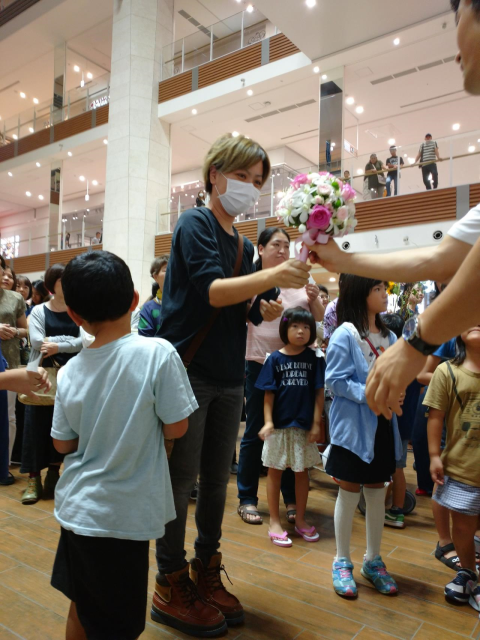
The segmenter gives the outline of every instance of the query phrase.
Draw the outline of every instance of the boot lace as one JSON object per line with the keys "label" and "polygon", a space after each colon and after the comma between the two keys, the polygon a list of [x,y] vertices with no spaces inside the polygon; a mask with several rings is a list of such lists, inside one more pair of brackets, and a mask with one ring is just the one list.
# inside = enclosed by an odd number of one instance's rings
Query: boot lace
{"label": "boot lace", "polygon": [[205,571],[205,580],[207,585],[210,590],[214,591],[220,589],[226,591],[226,589],[222,582],[221,572],[223,571],[229,582],[233,585],[227,573],[224,565],[222,565],[215,567],[210,568]]}
{"label": "boot lace", "polygon": [[197,600],[199,600],[199,596],[195,585],[188,577],[183,580],[179,580],[177,583],[178,588],[183,604],[188,608],[192,607]]}

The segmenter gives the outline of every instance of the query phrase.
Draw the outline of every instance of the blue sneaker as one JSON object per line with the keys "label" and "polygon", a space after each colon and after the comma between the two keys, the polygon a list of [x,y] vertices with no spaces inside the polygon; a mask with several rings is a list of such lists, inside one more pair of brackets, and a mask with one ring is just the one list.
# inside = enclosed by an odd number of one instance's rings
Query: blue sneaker
{"label": "blue sneaker", "polygon": [[381,556],[376,556],[373,561],[368,561],[364,558],[361,574],[374,585],[378,592],[387,595],[392,595],[398,593],[398,587],[394,579],[390,576],[386,570],[386,567],[382,560]]}
{"label": "blue sneaker", "polygon": [[[476,573],[467,569],[460,569],[454,579],[445,586],[444,592],[446,600],[455,604],[464,604],[469,603],[470,597],[476,590],[478,579]],[[476,602],[474,597],[471,601]]]}
{"label": "blue sneaker", "polygon": [[345,597],[354,598],[358,595],[356,583],[354,581],[352,572],[354,567],[352,563],[345,557],[342,557],[333,562],[332,569],[332,577],[334,590],[339,595]]}

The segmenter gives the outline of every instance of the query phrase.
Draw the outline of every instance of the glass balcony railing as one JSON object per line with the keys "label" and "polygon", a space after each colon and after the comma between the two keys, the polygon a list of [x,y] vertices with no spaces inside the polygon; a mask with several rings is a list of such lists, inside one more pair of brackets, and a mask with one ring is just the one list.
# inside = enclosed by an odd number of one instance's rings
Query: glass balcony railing
{"label": "glass balcony railing", "polygon": [[[380,184],[377,188],[375,178],[369,180],[365,172],[370,159],[370,153],[342,159],[343,170],[339,175],[344,176],[345,169],[350,172],[351,184],[356,190],[358,201],[375,199],[385,197],[390,193],[390,197],[420,192],[427,189],[426,182],[433,189],[435,184],[435,168],[438,174],[438,188],[443,188],[476,183],[480,181],[480,129],[470,132],[436,139],[441,160],[435,160],[435,166],[433,172],[428,170],[429,162],[421,162],[421,158],[416,161],[419,154],[421,142],[413,145],[396,145],[397,155],[404,163],[398,170],[380,172],[389,184]],[[387,144],[387,149],[381,151],[375,150],[378,159],[386,169],[386,161],[391,155]],[[422,171],[422,166],[428,167]]]}
{"label": "glass balcony railing", "polygon": [[83,87],[78,86],[67,92],[65,104],[61,108],[57,108],[52,102],[41,103],[30,108],[17,115],[0,122],[0,145],[5,145],[64,121],[109,103],[110,87],[110,74],[106,74],[87,81]]}
{"label": "glass balcony railing", "polygon": [[162,81],[178,74],[216,59],[260,41],[279,32],[275,26],[262,14],[256,9],[241,12],[208,27],[197,25],[198,31],[163,48],[162,55]]}

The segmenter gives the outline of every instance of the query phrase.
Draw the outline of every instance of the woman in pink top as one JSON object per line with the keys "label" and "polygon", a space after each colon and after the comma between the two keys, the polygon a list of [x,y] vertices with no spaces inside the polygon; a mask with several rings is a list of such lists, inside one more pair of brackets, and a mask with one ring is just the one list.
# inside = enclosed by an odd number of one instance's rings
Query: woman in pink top
{"label": "woman in pink top", "polygon": [[[249,322],[246,355],[246,429],[240,445],[237,480],[239,504],[238,513],[247,524],[262,524],[263,521],[257,510],[258,498],[258,485],[261,467],[261,458],[263,443],[257,435],[264,424],[264,392],[254,387],[266,357],[283,346],[279,333],[279,319],[272,322],[262,322],[258,327]],[[258,240],[258,259],[256,265],[257,270],[273,268],[289,259],[290,249],[290,238],[287,231],[274,227],[263,230]],[[319,297],[319,288],[312,282],[303,289],[282,289],[278,301],[286,309],[299,306],[311,311],[316,321],[322,321],[324,313],[324,308]],[[295,521],[295,484],[294,473],[288,468],[282,475],[282,492],[290,523]]]}

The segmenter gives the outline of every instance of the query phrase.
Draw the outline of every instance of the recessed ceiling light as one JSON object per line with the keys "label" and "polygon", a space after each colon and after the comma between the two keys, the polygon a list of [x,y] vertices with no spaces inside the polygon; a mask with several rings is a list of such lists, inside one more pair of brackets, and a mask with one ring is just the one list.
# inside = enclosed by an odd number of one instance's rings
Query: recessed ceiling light
{"label": "recessed ceiling light", "polygon": [[326,80],[328,76],[325,74],[322,75],[322,80]]}
{"label": "recessed ceiling light", "polygon": [[408,160],[409,164],[413,165],[414,163],[415,165],[415,158],[409,157]]}
{"label": "recessed ceiling light", "polygon": [[400,37],[399,39],[398,37],[394,39],[393,42],[394,45],[397,46],[400,44]]}
{"label": "recessed ceiling light", "polygon": [[38,199],[43,201],[44,200],[44,196],[43,195],[39,195],[38,198]]}
{"label": "recessed ceiling light", "polygon": [[388,144],[393,145],[395,145],[396,141],[394,138],[390,138],[388,141]]}
{"label": "recessed ceiling light", "polygon": [[108,140],[106,139],[104,139],[103,142],[105,145],[108,145]]}
{"label": "recessed ceiling light", "polygon": [[85,210],[88,212],[90,212],[90,209],[88,208]]}
{"label": "recessed ceiling light", "polygon": [[358,169],[357,170],[357,175],[361,175],[363,172],[364,171],[360,168]]}
{"label": "recessed ceiling light", "polygon": [[36,162],[36,166],[38,167],[42,167],[41,166],[40,162]]}
{"label": "recessed ceiling light", "polygon": [[92,78],[93,80],[93,74],[90,72],[87,73],[87,78],[91,80]]}
{"label": "recessed ceiling light", "polygon": [[83,182],[85,181],[85,178],[82,174],[80,177],[79,175],[79,180]]}
{"label": "recessed ceiling light", "polygon": [[239,132],[235,131],[233,131],[232,134],[233,137],[237,137],[239,136]]}
{"label": "recessed ceiling light", "polygon": [[409,155],[406,153],[405,152],[404,157],[407,157]]}
{"label": "recessed ceiling light", "polygon": [[73,153],[70,151],[68,151],[67,154],[70,158],[71,157],[73,156]]}
{"label": "recessed ceiling light", "polygon": [[330,282],[334,282],[337,280],[333,277],[332,277],[330,278],[329,279]]}
{"label": "recessed ceiling light", "polygon": [[278,198],[282,198],[284,195],[285,194],[281,191],[279,191],[278,193],[277,191],[277,196]]}
{"label": "recessed ceiling light", "polygon": [[37,98],[33,98],[33,103],[37,105],[39,104],[39,100]]}
{"label": "recessed ceiling light", "polygon": [[97,180],[93,180],[92,183],[93,186],[98,186],[98,182]]}
{"label": "recessed ceiling light", "polygon": [[456,131],[460,129],[460,124],[458,123],[456,123],[452,125],[452,129],[455,131]]}
{"label": "recessed ceiling light", "polygon": [[336,145],[336,143],[335,142],[331,142],[331,147],[335,147]]}
{"label": "recessed ceiling light", "polygon": [[252,96],[253,94],[253,90],[249,89],[247,92],[247,94],[248,96]]}
{"label": "recessed ceiling light", "polygon": [[26,195],[27,197],[31,197],[31,195],[32,195],[30,191],[26,191]]}
{"label": "recessed ceiling light", "polygon": [[13,177],[13,173],[9,171],[8,174],[9,177]]}
{"label": "recessed ceiling light", "polygon": [[476,149],[477,148],[473,145],[470,145],[468,148],[469,153],[474,153]]}
{"label": "recessed ceiling light", "polygon": [[197,109],[193,108],[195,109],[192,109],[192,115],[197,115],[198,112]]}
{"label": "recessed ceiling light", "polygon": [[312,8],[316,6],[316,0],[306,0],[306,5],[308,8]]}
{"label": "recessed ceiling light", "polygon": [[313,72],[317,74],[320,72],[320,68],[317,66],[316,66],[313,68]]}
{"label": "recessed ceiling light", "polygon": [[34,129],[33,127],[29,127],[29,131],[30,133],[34,133]]}
{"label": "recessed ceiling light", "polygon": [[253,5],[249,4],[246,9],[246,10],[248,13],[252,13],[254,10],[254,9]]}
{"label": "recessed ceiling light", "polygon": [[80,72],[80,67],[78,65],[74,65],[74,68],[73,68],[76,73]]}
{"label": "recessed ceiling light", "polygon": [[355,102],[355,100],[353,96],[348,96],[346,100],[346,104],[351,105],[353,105]]}
{"label": "recessed ceiling light", "polygon": [[360,105],[358,106],[357,106],[355,110],[357,114],[362,114],[364,111],[364,107]]}
{"label": "recessed ceiling light", "polygon": [[20,94],[19,94],[22,99],[25,99],[26,98],[26,94],[24,92],[20,92]]}
{"label": "recessed ceiling light", "polygon": [[18,140],[18,136],[17,134],[13,134],[12,137],[14,140]]}

